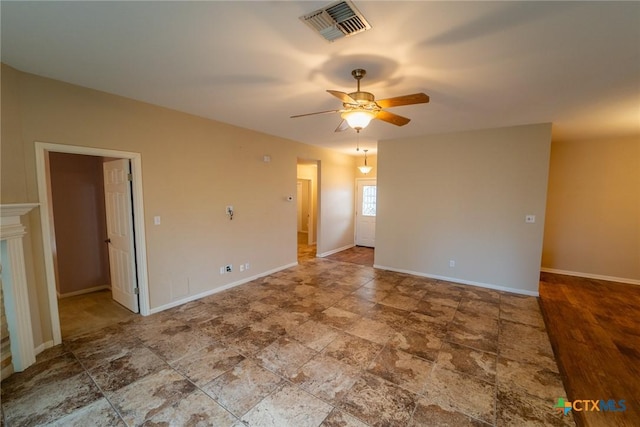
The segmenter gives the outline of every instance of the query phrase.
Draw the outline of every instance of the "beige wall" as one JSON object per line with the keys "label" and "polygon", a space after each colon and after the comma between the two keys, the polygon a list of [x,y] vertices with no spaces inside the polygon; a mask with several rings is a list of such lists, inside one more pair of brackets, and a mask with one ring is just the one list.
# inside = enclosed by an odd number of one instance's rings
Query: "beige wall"
{"label": "beige wall", "polygon": [[543,268],[581,275],[592,275],[640,283],[640,139],[628,138],[576,141],[556,141],[552,142],[547,207],[547,220],[545,228],[542,264]]}
{"label": "beige wall", "polygon": [[19,74],[2,64],[0,75],[2,84],[0,93],[1,111],[0,134],[1,138],[0,165],[2,172],[0,183],[0,194],[2,203],[17,203],[24,202],[26,194],[26,178],[24,174],[4,173],[4,171],[10,171],[24,168],[24,151],[21,144],[13,144],[9,142],[21,140],[22,125],[19,96]]}
{"label": "beige wall", "polygon": [[[550,123],[506,128],[427,136],[380,142],[378,156],[378,207],[375,264],[387,268],[454,280],[463,283],[479,284],[533,294],[537,293],[542,246],[551,130]],[[525,224],[526,214],[536,215],[536,224]],[[456,266],[449,268],[449,260],[455,260]]]}
{"label": "beige wall", "polygon": [[[354,187],[355,177],[355,171],[353,167],[353,157],[334,152],[332,160],[326,155],[327,160],[319,161],[318,186],[320,190],[318,196],[319,215],[318,222],[317,252],[320,257],[339,249],[353,245],[354,231],[354,199],[355,191]],[[300,156],[305,158],[309,156]]]}
{"label": "beige wall", "polygon": [[55,234],[56,238],[56,255],[58,278],[58,292],[62,296],[93,288],[110,285],[108,249],[104,241],[107,237],[104,194],[103,161],[101,157],[79,155],[64,153],[49,153],[50,175]]}
{"label": "beige wall", "polygon": [[[141,153],[151,309],[158,308],[296,262],[296,204],[285,201],[288,195],[296,195],[296,158],[314,159],[320,162],[320,223],[319,250],[327,251],[353,242],[353,157],[112,95],[20,72],[2,65],[3,125],[2,158],[2,202],[38,202],[34,150],[34,141],[103,148]],[[32,288],[42,321],[42,337],[33,338],[36,345],[51,339],[39,215],[38,211],[30,215],[32,252],[29,256]],[[219,275],[219,267],[231,263],[236,267],[231,274]],[[225,205],[233,205],[236,211],[232,222],[225,215]],[[239,272],[238,264],[251,263],[250,271]],[[161,225],[153,225],[153,218],[161,215]],[[263,163],[263,155],[271,155],[271,162]],[[5,135],[4,123],[12,122]],[[9,100],[3,96],[8,92],[12,93]],[[5,117],[5,100],[9,115]]]}
{"label": "beige wall", "polygon": [[[0,99],[1,103],[0,134],[0,203],[22,203],[36,200],[27,198],[27,183],[24,171],[25,161],[25,153],[22,144],[12,143],[20,140],[22,132],[22,116],[20,108],[20,74],[3,64],[0,73],[1,80]],[[39,233],[38,207],[29,213],[22,221],[25,226],[28,238],[24,238],[25,263],[27,282],[31,285],[28,290],[34,341],[37,345],[43,342],[42,320],[40,314],[40,310],[48,310],[48,300],[38,297],[37,283],[42,283],[44,278],[44,266],[33,262],[33,242],[37,245],[41,238],[33,233]]]}

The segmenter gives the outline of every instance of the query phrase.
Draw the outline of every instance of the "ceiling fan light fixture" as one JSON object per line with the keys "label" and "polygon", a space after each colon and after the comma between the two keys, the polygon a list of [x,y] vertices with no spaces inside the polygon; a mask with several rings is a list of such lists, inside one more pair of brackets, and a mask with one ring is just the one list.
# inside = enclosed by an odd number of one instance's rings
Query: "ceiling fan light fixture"
{"label": "ceiling fan light fixture", "polygon": [[365,174],[365,175],[369,173],[372,169],[372,167],[367,165],[367,149],[366,149],[364,150],[363,150],[365,154],[364,165],[358,167],[361,173]]}
{"label": "ceiling fan light fixture", "polygon": [[346,120],[350,127],[358,131],[367,127],[376,114],[374,112],[365,110],[354,110],[345,112],[340,116],[345,120]]}

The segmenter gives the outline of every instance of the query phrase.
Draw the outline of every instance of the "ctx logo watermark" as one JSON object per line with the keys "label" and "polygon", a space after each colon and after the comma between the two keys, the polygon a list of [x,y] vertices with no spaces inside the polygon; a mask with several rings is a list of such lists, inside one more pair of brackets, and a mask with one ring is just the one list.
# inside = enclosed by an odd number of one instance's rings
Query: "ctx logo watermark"
{"label": "ctx logo watermark", "polygon": [[580,400],[568,401],[563,398],[558,398],[555,406],[556,410],[566,415],[572,410],[578,412],[585,412],[589,411],[594,412],[621,412],[626,411],[625,399],[616,401],[612,399],[604,400],[606,399],[592,400]]}

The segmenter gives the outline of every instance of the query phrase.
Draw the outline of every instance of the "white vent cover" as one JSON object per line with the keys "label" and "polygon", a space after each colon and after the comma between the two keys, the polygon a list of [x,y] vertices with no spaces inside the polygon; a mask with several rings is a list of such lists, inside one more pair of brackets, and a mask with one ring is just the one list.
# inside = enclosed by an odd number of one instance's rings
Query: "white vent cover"
{"label": "white vent cover", "polygon": [[343,0],[331,4],[321,9],[302,16],[299,19],[304,22],[328,41],[332,42],[337,39],[350,36],[367,30],[372,27],[353,4],[350,0]]}

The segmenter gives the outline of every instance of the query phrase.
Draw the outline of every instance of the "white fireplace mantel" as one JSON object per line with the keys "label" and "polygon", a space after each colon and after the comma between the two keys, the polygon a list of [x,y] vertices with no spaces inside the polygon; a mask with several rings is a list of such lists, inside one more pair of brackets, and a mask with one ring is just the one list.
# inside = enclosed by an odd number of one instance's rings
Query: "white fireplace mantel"
{"label": "white fireplace mantel", "polygon": [[0,214],[2,218],[9,217],[19,217],[24,215],[34,208],[40,205],[37,203],[24,203],[20,204],[0,204]]}
{"label": "white fireplace mantel", "polygon": [[1,265],[2,281],[5,303],[5,310],[9,331],[13,366],[15,371],[22,371],[35,362],[35,353],[26,275],[24,255],[23,238],[26,233],[26,229],[21,222],[21,217],[40,204],[34,203],[25,203],[21,204],[0,204],[0,239],[2,243]]}

